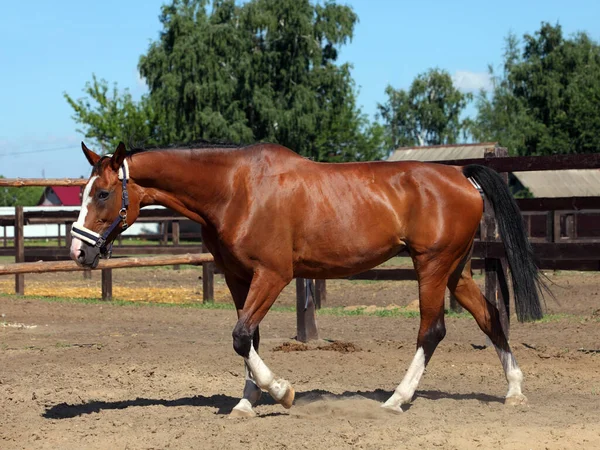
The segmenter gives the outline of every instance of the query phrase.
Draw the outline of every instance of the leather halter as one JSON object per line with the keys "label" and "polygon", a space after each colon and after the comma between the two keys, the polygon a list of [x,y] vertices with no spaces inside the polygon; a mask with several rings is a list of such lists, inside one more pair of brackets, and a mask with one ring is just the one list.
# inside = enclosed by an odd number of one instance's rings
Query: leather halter
{"label": "leather halter", "polygon": [[129,167],[125,159],[118,173],[119,180],[122,180],[122,203],[118,215],[107,230],[101,235],[83,226],[76,223],[72,224],[71,233],[72,237],[77,238],[100,250],[100,253],[106,258],[110,258],[112,251],[112,243],[107,242],[110,235],[121,223],[123,232],[128,228],[127,219],[127,209],[129,205],[129,198],[127,188],[127,184],[129,180]]}

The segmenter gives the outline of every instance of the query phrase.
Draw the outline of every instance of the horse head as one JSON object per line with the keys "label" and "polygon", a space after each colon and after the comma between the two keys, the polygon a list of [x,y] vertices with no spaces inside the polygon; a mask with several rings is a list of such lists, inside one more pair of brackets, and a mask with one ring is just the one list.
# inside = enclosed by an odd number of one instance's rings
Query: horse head
{"label": "horse head", "polygon": [[80,213],[77,221],[72,228],[72,241],[69,255],[81,266],[94,269],[98,264],[100,257],[110,257],[112,242],[117,236],[136,220],[139,214],[141,197],[139,189],[129,177],[129,170],[125,145],[120,142],[114,154],[102,157],[91,150],[82,142],[82,150],[93,169],[90,177],[83,193]]}

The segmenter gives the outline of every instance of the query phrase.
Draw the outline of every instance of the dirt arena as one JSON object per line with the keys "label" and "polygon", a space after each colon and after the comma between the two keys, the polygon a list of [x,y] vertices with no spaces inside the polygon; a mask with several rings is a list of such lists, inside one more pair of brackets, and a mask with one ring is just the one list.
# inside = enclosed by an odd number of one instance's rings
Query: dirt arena
{"label": "dirt arena", "polygon": [[[549,318],[534,324],[512,324],[511,343],[525,376],[524,392],[530,400],[528,406],[506,407],[502,404],[507,385],[495,351],[480,348],[485,341],[472,318],[458,317],[447,318],[447,336],[434,355],[412,404],[400,415],[389,413],[379,407],[401,380],[414,354],[418,318],[370,315],[342,315],[340,308],[324,310],[317,318],[322,339],[302,351],[276,351],[295,335],[295,314],[282,308],[269,313],[261,326],[261,354],[273,371],[293,383],[297,393],[295,405],[287,411],[264,395],[256,409],[258,418],[234,420],[227,415],[239,398],[244,383],[242,359],[232,350],[231,333],[236,318],[232,309],[204,309],[186,306],[93,304],[0,296],[0,449],[31,448],[63,449],[262,448],[458,448],[550,448],[600,448],[600,297],[600,277],[588,274],[564,273],[551,275],[559,303],[548,302]],[[115,271],[115,297],[135,300],[190,303],[198,299],[198,270],[147,269]],[[358,305],[381,307],[410,305],[417,296],[414,282],[336,282],[329,284],[327,307]],[[27,276],[28,295],[63,295],[70,288],[77,297],[99,296],[99,276],[84,281],[80,274]],[[292,286],[279,299],[280,307],[294,304]],[[227,294],[221,280],[216,285],[217,302],[227,302]],[[0,279],[0,292],[9,292],[14,282],[11,277]],[[342,342],[337,351],[329,349],[331,341]]]}

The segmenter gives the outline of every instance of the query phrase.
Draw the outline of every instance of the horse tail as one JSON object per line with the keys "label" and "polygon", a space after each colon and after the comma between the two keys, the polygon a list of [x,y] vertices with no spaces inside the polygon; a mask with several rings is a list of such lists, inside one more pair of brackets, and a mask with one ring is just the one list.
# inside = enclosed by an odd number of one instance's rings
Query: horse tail
{"label": "horse tail", "polygon": [[520,322],[542,319],[543,314],[540,297],[541,290],[549,291],[541,277],[535,259],[531,245],[528,239],[523,220],[519,209],[506,184],[497,172],[487,167],[478,165],[463,166],[463,174],[477,183],[490,202],[495,214],[500,236],[504,244],[512,281],[517,317]]}

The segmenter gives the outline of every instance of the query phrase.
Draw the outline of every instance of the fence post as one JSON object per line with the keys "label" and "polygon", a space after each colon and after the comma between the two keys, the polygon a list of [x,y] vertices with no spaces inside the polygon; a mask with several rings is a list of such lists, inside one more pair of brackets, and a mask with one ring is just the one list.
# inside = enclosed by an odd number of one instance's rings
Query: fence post
{"label": "fence post", "polygon": [[463,309],[458,302],[455,296],[451,293],[449,293],[449,309],[455,313],[459,313],[463,312]]}
{"label": "fence post", "polygon": [[[24,215],[23,206],[16,206],[15,209],[14,234],[15,256],[15,263],[21,263],[25,261],[24,248]],[[17,274],[15,277],[15,293],[18,295],[24,295],[25,291],[25,281],[24,274]]]}
{"label": "fence post", "polygon": [[[176,220],[175,220],[173,221],[172,222],[172,237],[173,245],[177,247],[180,243],[180,222]],[[179,270],[180,266],[178,265],[174,265],[173,268],[175,270]]]}
{"label": "fence post", "polygon": [[[72,226],[72,222],[65,222],[65,244],[66,248],[70,248],[72,240],[71,231]],[[60,224],[59,226],[59,234],[60,232]]]}
{"label": "fence post", "polygon": [[565,220],[566,234],[567,238],[571,240],[576,238],[576,214],[574,213],[570,213],[565,216]]}
{"label": "fence post", "polygon": [[551,243],[554,242],[554,212],[549,210],[546,214],[546,241]]}
{"label": "fence post", "polygon": [[162,221],[161,224],[161,228],[162,234],[160,242],[160,245],[167,245],[168,243],[168,222],[166,221]]}
{"label": "fence post", "polygon": [[[509,336],[509,328],[510,320],[509,313],[510,309],[507,280],[507,262],[505,258],[498,259],[494,258],[487,258],[487,250],[484,261],[485,279],[485,295],[488,300],[498,308],[501,324],[507,340]],[[496,240],[497,236],[497,231],[493,208],[487,198],[485,197],[482,233],[482,240],[485,242],[491,242]],[[505,157],[509,155],[505,148],[496,148],[493,153],[484,155],[486,158],[495,157]],[[500,174],[506,183],[508,179],[508,174]],[[490,344],[488,337],[487,343]]]}
{"label": "fence post", "polygon": [[316,311],[312,293],[314,293],[314,286],[312,286],[313,292],[311,293],[311,286],[312,280],[308,280],[301,278],[296,278],[296,292],[297,334],[296,339],[301,342],[306,342],[318,339],[318,331],[316,323]]}
{"label": "fence post", "polygon": [[[214,303],[214,262],[206,262],[202,264],[202,273],[203,295],[203,303]],[[202,246],[202,253],[207,253],[208,251],[203,239]]]}
{"label": "fence post", "polygon": [[326,279],[316,279],[315,282],[315,303],[316,309],[321,309],[326,303]]}
{"label": "fence post", "polygon": [[112,269],[101,269],[102,277],[101,281],[102,289],[102,300],[108,301],[112,300],[113,295],[112,292]]}

